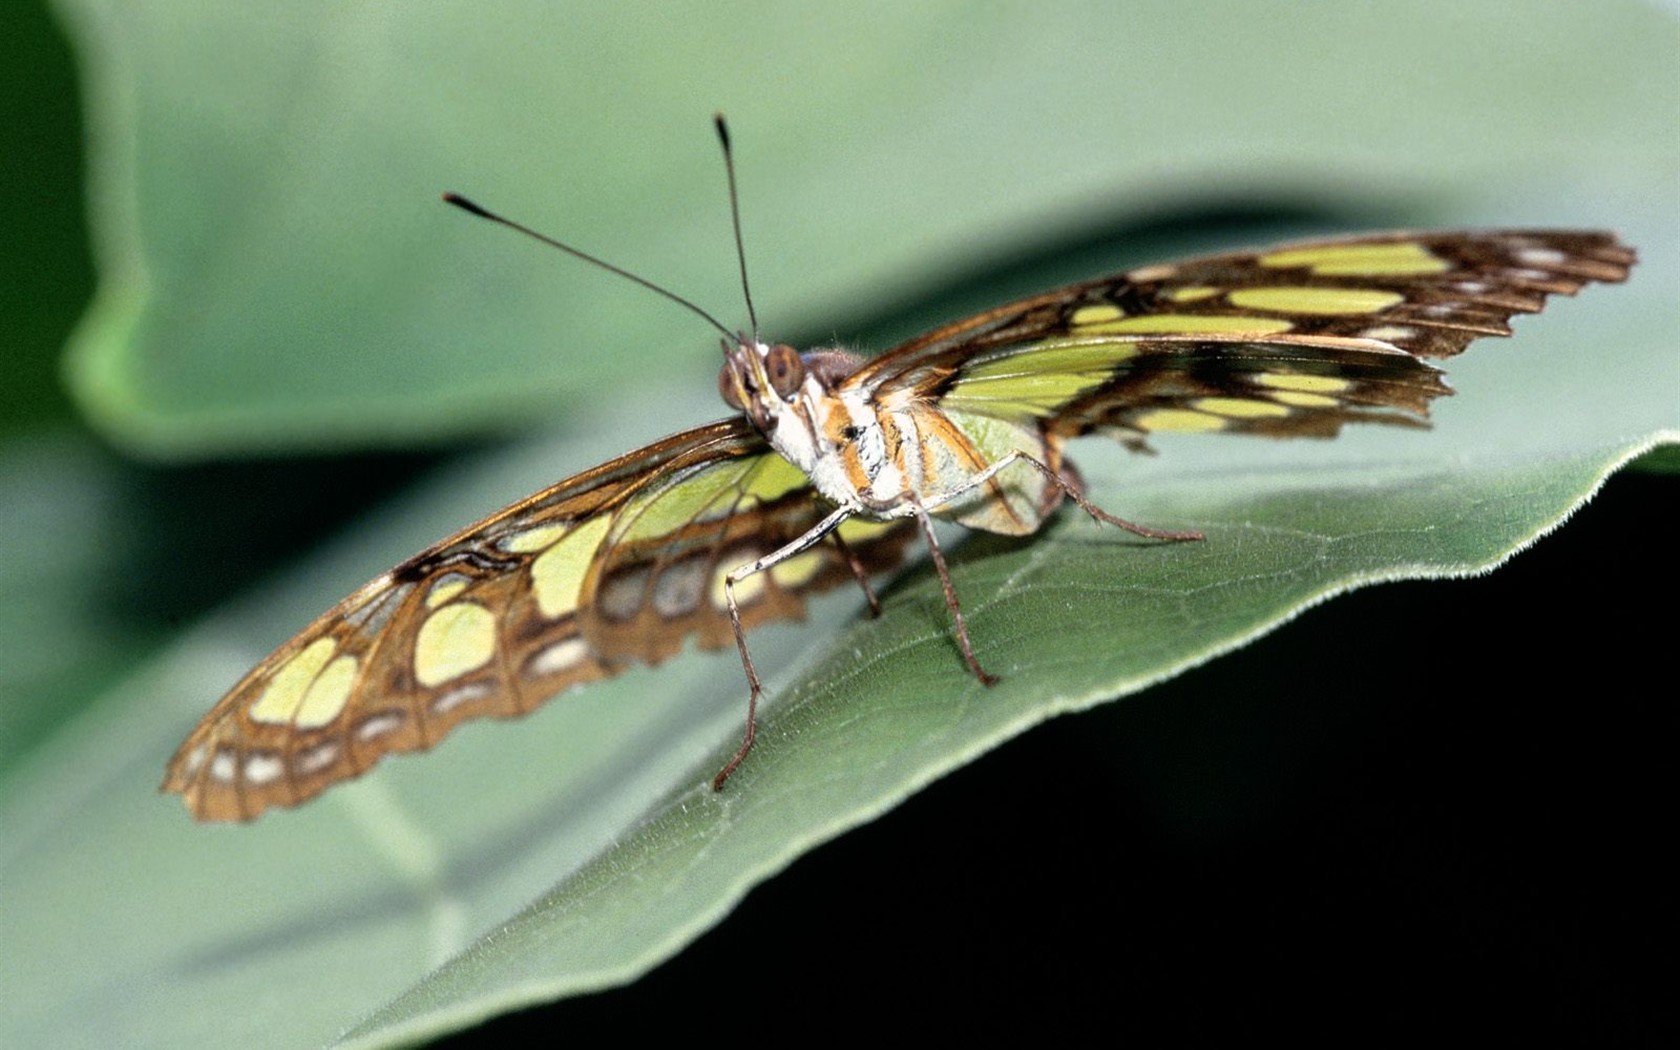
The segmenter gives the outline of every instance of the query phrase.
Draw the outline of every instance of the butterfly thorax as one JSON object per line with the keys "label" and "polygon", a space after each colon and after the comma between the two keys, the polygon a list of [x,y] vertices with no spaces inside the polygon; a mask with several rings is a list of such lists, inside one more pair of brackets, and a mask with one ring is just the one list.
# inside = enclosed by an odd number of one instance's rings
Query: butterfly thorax
{"label": "butterfly thorax", "polygon": [[878,519],[910,516],[917,501],[936,514],[975,528],[1012,535],[1030,534],[1059,502],[1061,491],[1028,463],[1013,464],[991,480],[975,487],[974,477],[1016,450],[1057,471],[1060,465],[1059,443],[1050,440],[1036,423],[948,412],[914,387],[858,380],[864,359],[843,351],[823,348],[801,354],[786,346],[741,341],[730,348],[718,384],[725,401],[743,412],[780,454],[808,475],[819,492],[832,503]]}

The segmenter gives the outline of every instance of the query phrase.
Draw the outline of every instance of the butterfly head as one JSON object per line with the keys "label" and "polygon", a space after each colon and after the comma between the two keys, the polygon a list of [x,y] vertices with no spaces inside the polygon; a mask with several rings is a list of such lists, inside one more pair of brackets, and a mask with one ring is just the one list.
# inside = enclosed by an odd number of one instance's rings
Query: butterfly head
{"label": "butterfly head", "polygon": [[755,426],[767,435],[775,431],[781,418],[798,400],[807,380],[806,367],[797,351],[785,344],[768,345],[743,339],[724,344],[725,361],[718,378],[719,392],[727,404],[746,413]]}
{"label": "butterfly head", "polygon": [[727,404],[743,413],[781,455],[806,472],[827,492],[819,464],[834,459],[836,429],[844,429],[853,411],[843,403],[843,381],[864,365],[864,358],[831,347],[801,353],[784,344],[770,345],[742,339],[724,343],[725,362],[718,377],[719,392]]}
{"label": "butterfly head", "polygon": [[841,381],[859,369],[865,360],[849,352],[830,348],[799,352],[784,344],[768,345],[742,339],[723,345],[725,361],[718,378],[719,393],[728,405],[745,413],[758,429],[770,437],[789,414],[808,414],[809,406],[830,396]]}

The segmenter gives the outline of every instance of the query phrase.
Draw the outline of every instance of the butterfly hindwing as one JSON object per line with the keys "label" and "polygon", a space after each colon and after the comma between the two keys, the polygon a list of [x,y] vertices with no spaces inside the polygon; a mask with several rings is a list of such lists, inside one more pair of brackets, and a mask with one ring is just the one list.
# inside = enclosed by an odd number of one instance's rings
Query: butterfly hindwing
{"label": "butterfly hindwing", "polygon": [[[163,788],[181,793],[195,816],[208,820],[250,820],[272,805],[296,805],[337,782],[363,773],[387,753],[430,748],[465,719],[522,715],[567,688],[617,673],[635,661],[655,662],[676,653],[689,637],[712,649],[732,642],[728,613],[719,600],[722,575],[806,530],[823,512],[810,486],[742,420],[731,420],[679,434],[552,487],[452,537],[367,584],[257,666],[207,715],[172,759]],[[751,576],[738,587],[746,625],[803,615],[803,595],[851,579],[853,573],[838,545],[824,543],[780,571]],[[844,539],[867,572],[897,565],[913,527],[858,521]]]}
{"label": "butterfly hindwing", "polygon": [[[657,662],[675,654],[689,636],[707,650],[733,644],[724,577],[806,534],[830,508],[814,497],[810,479],[785,459],[768,453],[697,473],[677,472],[646,485],[614,519],[603,554],[592,568],[580,617],[592,650],[610,659]],[[803,593],[831,588],[854,577],[840,546],[823,542],[803,553],[736,582],[735,594],[744,627],[804,615]],[[877,522],[859,518],[841,524],[839,536],[867,574],[896,567],[915,531],[911,521]]]}

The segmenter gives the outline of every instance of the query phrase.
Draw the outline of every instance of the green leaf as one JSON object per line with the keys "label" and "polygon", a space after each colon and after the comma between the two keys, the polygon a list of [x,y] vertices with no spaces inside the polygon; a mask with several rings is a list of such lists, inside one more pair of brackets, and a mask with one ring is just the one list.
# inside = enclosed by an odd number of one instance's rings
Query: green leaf
{"label": "green leaf", "polygon": [[[266,10],[206,1],[144,4],[65,0],[87,59],[102,270],[98,301],[74,343],[68,376],[92,420],[111,437],[153,455],[364,447],[520,428],[659,367],[698,376],[712,359],[704,325],[629,285],[442,207],[438,192],[454,189],[677,289],[726,319],[743,319],[710,113],[720,108],[734,119],[758,312],[773,332],[830,331],[835,316],[1000,255],[1000,247],[1096,237],[1189,206],[1304,205],[1329,222],[1618,224],[1668,177],[1674,23],[1638,2],[1591,9],[1565,3],[1517,20],[1500,4],[1422,3],[1384,15],[1352,6],[1303,14],[1291,4],[1208,3],[1190,21],[1179,5],[1066,5],[1053,20],[1027,5],[976,13],[940,4],[878,5],[866,20],[838,11],[801,20],[745,0],[681,16],[556,14],[545,4],[435,5],[396,21],[335,3]],[[1620,84],[1641,84],[1640,104],[1629,104]]]}
{"label": "green leaf", "polygon": [[[98,4],[64,4],[87,64],[103,286],[70,366],[80,397],[106,433],[155,454],[390,444],[511,425],[559,403],[584,406],[555,440],[464,460],[263,589],[191,628],[132,679],[88,703],[83,692],[0,777],[0,881],[5,885],[2,1044],[120,1045],[385,1045],[437,1036],[512,1007],[627,981],[679,950],[790,861],[1044,718],[1114,699],[1248,641],[1340,590],[1376,580],[1479,572],[1558,524],[1623,461],[1680,432],[1672,81],[1673,23],[1646,5],[1557,6],[1517,24],[1500,5],[1422,4],[1388,15],[1253,16],[1254,5],[1138,7],[1113,26],[1103,4],[1048,22],[1025,7],[989,17],[923,5],[810,24],[761,7],[562,21],[547,7],[387,20],[361,9]],[[1206,544],[1151,546],[1066,513],[1039,538],[962,542],[953,569],[983,658],[1005,681],[985,691],[962,672],[936,583],[924,567],[890,588],[881,620],[860,619],[855,598],[825,602],[813,623],[755,634],[754,655],[774,671],[760,745],[722,796],[702,786],[738,739],[744,690],[732,656],[690,656],[561,698],[521,723],[468,726],[442,747],[247,828],[198,828],[153,788],[181,735],[238,674],[341,594],[445,532],[552,480],[718,411],[697,322],[431,203],[438,189],[467,191],[710,303],[737,301],[707,116],[716,105],[735,120],[758,307],[781,328],[906,333],[901,306],[934,321],[1091,272],[1251,238],[1218,222],[1116,248],[1102,238],[1157,217],[1282,202],[1323,223],[1349,215],[1425,225],[1529,223],[1611,225],[1645,252],[1628,286],[1593,289],[1465,355],[1431,433],[1364,431],[1330,444],[1168,440],[1150,460],[1087,441],[1075,451],[1101,505],[1147,524],[1205,528]],[[205,555],[189,544],[111,563],[111,540],[25,521],[19,527],[83,554],[51,585],[23,544],[0,563],[6,591],[44,610],[99,601],[98,584],[145,563],[187,574]],[[2,482],[7,497],[81,469],[28,453]],[[317,463],[267,504],[294,510],[335,475]],[[1437,651],[1407,637],[1398,675],[1436,675]],[[861,894],[888,891],[903,862],[894,856]],[[1592,611],[1623,608],[1622,593],[1591,591]],[[16,627],[3,658],[43,642]],[[1559,663],[1596,671],[1597,654],[1557,654]],[[135,580],[163,600],[173,576]],[[1011,905],[974,905],[977,928]]]}

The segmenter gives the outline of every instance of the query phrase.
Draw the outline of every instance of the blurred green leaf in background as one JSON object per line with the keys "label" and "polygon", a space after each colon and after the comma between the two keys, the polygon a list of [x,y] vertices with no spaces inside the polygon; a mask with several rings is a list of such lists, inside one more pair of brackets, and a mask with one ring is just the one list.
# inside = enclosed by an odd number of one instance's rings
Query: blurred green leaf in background
{"label": "blurred green leaf in background", "polygon": [[[478,1035],[658,1024],[690,1038],[750,1038],[788,1004],[837,1032],[907,1008],[949,1026],[1093,1024],[1127,1035],[1464,1030],[1641,1041],[1676,1031],[1669,981],[1636,961],[1673,940],[1671,627],[1674,442],[1680,431],[1680,29],[1671,4],[1568,2],[881,4],[229,4],[66,0],[5,8],[8,184],[0,473],[0,933],[0,1046],[395,1045],[445,1037],[508,1011],[645,978],[632,987],[493,1022]],[[733,121],[758,315],[775,338],[881,350],[927,326],[1062,282],[1195,252],[1360,228],[1529,225],[1611,227],[1642,252],[1627,286],[1595,287],[1456,360],[1431,432],[1352,433],[1333,443],[1165,440],[1149,459],[1089,441],[1075,451],[1100,503],[1137,521],[1207,530],[1206,545],[1150,548],[1067,515],[1027,542],[978,537],[957,547],[953,573],[998,688],[978,689],[954,656],[936,581],[916,567],[885,591],[886,616],[870,622],[844,597],[754,643],[775,676],[759,749],[721,796],[703,789],[741,726],[743,686],[733,657],[690,656],[567,696],[522,722],[465,728],[442,747],[247,828],[201,828],[153,788],[177,740],[242,671],[365,578],[512,499],[670,431],[717,417],[714,339],[690,317],[644,292],[440,206],[438,192],[456,189],[743,321],[711,112]],[[1661,445],[1566,529],[1485,581],[1388,586],[1316,604],[1366,582],[1482,573],[1559,525],[1626,463]],[[1188,671],[1141,696],[1047,726],[970,766],[1004,739]]]}

